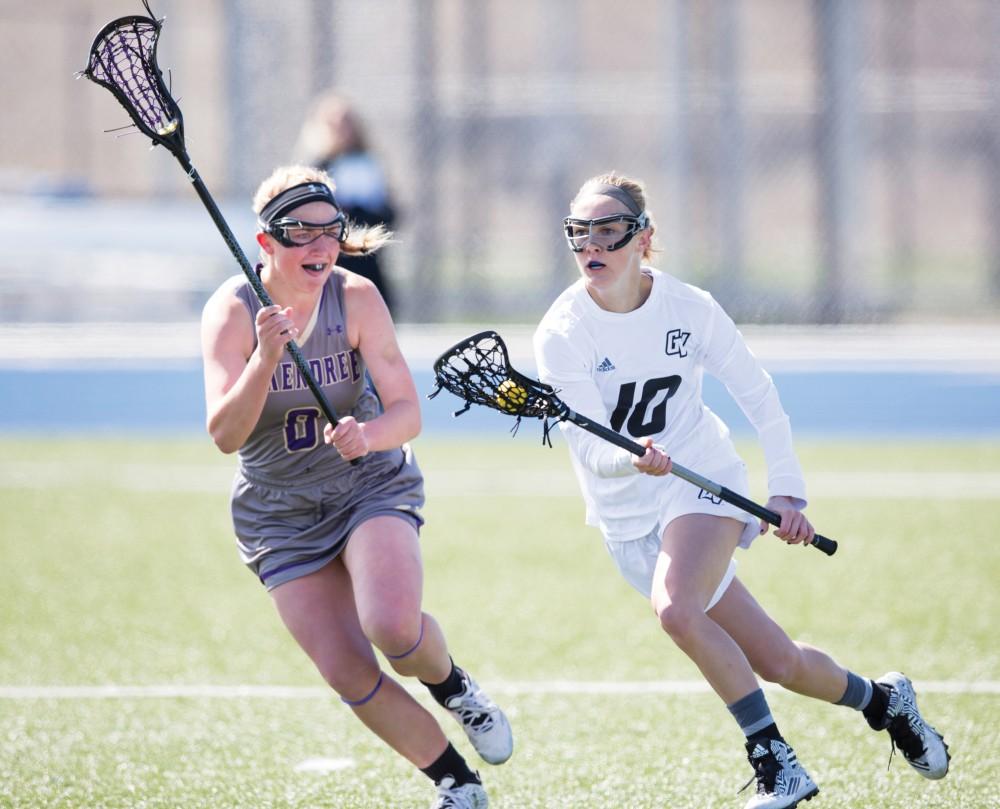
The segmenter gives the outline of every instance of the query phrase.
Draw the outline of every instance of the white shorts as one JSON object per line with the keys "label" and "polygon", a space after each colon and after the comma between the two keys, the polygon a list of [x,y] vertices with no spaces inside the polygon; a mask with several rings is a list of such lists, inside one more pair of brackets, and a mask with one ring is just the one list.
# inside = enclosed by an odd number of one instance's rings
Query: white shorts
{"label": "white shorts", "polygon": [[[606,542],[605,546],[625,580],[647,598],[651,598],[653,578],[661,546],[661,531],[658,525],[648,536],[637,539],[621,542]],[[706,612],[714,606],[722,597],[735,575],[736,561],[732,559],[722,579],[705,608]]]}
{"label": "white shorts", "polygon": [[[664,482],[663,507],[658,523],[648,535],[628,541],[606,541],[605,546],[625,580],[647,598],[651,598],[653,578],[661,547],[663,527],[678,517],[688,514],[709,514],[736,519],[745,523],[739,546],[746,549],[759,534],[759,519],[688,482],[674,476],[669,476]],[[737,493],[746,495],[749,490],[745,463],[740,461],[708,476],[715,482]],[[735,575],[736,561],[731,559],[728,567],[705,609],[710,609],[720,600]]]}

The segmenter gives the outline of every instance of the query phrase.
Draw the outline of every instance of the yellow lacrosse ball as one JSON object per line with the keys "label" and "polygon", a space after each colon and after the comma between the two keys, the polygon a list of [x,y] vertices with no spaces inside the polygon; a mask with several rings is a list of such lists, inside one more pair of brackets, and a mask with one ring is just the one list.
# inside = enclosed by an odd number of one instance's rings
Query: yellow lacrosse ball
{"label": "yellow lacrosse ball", "polygon": [[528,393],[524,388],[511,379],[506,379],[499,386],[496,401],[500,408],[508,412],[515,413],[528,402]]}

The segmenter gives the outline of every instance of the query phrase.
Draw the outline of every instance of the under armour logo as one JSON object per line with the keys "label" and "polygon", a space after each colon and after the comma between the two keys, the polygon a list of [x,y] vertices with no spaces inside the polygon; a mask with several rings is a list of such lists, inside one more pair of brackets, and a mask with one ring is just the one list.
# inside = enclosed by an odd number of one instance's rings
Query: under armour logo
{"label": "under armour logo", "polygon": [[715,505],[719,505],[723,502],[721,498],[709,492],[704,489],[700,489],[698,496],[698,499],[705,499],[711,502]]}
{"label": "under armour logo", "polygon": [[690,336],[690,332],[685,332],[678,329],[671,329],[666,335],[665,353],[668,355],[676,355],[682,357],[687,357],[686,344]]}
{"label": "under armour logo", "polygon": [[615,370],[615,366],[610,360],[609,358],[605,357],[603,361],[598,365],[596,370],[599,372],[607,372]]}

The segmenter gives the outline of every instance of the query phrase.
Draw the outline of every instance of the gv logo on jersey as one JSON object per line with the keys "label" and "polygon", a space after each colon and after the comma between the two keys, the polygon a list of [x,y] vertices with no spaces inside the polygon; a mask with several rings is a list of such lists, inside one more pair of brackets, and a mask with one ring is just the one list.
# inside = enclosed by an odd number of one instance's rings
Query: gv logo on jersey
{"label": "gv logo on jersey", "polygon": [[665,352],[668,355],[675,355],[683,358],[687,356],[686,344],[690,336],[690,332],[681,331],[680,329],[672,329],[666,333]]}

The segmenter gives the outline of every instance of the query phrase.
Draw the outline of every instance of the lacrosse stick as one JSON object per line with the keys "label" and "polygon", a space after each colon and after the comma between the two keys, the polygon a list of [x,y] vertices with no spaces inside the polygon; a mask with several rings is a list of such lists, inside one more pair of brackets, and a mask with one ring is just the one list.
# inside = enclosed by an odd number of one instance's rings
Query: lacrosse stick
{"label": "lacrosse stick", "polygon": [[[486,406],[517,418],[530,417],[543,419],[544,434],[547,439],[549,431],[548,418],[558,422],[567,421],[638,456],[642,456],[647,448],[600,424],[596,423],[569,408],[556,394],[552,387],[519,373],[511,366],[506,346],[500,335],[493,331],[483,331],[461,341],[443,353],[434,363],[436,386],[429,398],[436,396],[443,388],[465,401],[465,407],[454,414],[459,415],[475,404]],[[780,515],[674,462],[670,473],[775,526],[780,526]],[[829,556],[837,551],[837,542],[816,533],[811,544]]]}
{"label": "lacrosse stick", "polygon": [[[100,31],[91,46],[88,67],[77,74],[107,88],[125,109],[137,129],[173,154],[185,171],[232,254],[236,259],[263,306],[272,306],[273,302],[190,159],[184,141],[182,112],[165,84],[157,60],[157,46],[164,19],[155,19],[147,0],[142,0],[149,17],[134,15],[114,19]],[[335,426],[338,420],[335,412],[315,379],[296,342],[290,339],[285,345],[301,375],[329,422]]]}

